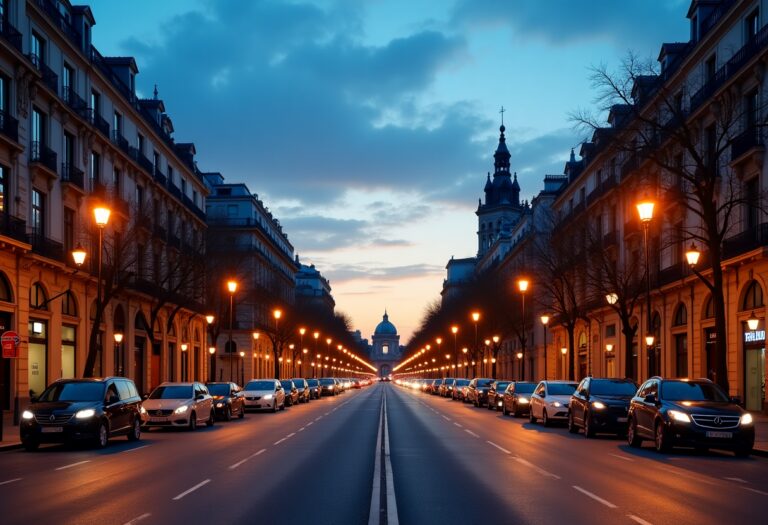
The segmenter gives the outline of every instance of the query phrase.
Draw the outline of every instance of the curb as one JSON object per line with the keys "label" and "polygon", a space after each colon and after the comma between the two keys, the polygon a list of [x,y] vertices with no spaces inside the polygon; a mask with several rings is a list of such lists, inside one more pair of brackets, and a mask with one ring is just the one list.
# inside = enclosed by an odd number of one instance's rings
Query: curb
{"label": "curb", "polygon": [[0,451],[11,450],[18,449],[22,448],[22,444],[19,442],[17,443],[8,444],[4,445],[0,445]]}
{"label": "curb", "polygon": [[764,457],[768,457],[768,450],[759,449],[757,448],[753,448],[752,453],[752,455]]}

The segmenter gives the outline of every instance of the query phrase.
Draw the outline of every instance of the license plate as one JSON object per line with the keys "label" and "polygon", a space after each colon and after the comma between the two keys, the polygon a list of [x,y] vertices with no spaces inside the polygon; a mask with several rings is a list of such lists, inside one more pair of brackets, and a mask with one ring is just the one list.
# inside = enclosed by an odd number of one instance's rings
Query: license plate
{"label": "license plate", "polygon": [[626,417],[617,417],[617,422],[622,423],[624,423],[628,421],[628,418]]}
{"label": "license plate", "polygon": [[63,432],[63,427],[59,426],[55,426],[51,427],[41,427],[41,432],[44,433],[59,433]]}
{"label": "license plate", "polygon": [[715,431],[707,431],[706,433],[706,437],[711,438],[716,438],[729,439],[733,437],[733,433],[731,432]]}
{"label": "license plate", "polygon": [[163,422],[167,421],[167,418],[165,417],[151,417],[150,420],[150,422]]}

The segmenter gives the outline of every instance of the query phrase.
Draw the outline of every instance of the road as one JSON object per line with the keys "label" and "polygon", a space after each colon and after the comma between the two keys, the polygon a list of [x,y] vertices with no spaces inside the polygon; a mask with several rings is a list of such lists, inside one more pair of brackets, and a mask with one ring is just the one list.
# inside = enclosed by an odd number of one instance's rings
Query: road
{"label": "road", "polygon": [[[654,524],[763,523],[768,505],[768,460],[760,458],[739,459],[715,452],[704,455],[683,451],[660,455],[649,448],[630,449],[623,441],[608,437],[590,440],[557,427],[551,429],[386,383],[274,413],[250,414],[243,420],[224,423],[192,433],[173,430],[146,432],[137,444],[117,437],[106,450],[70,449],[60,446],[44,447],[34,454],[17,450],[0,453],[0,504],[2,523],[153,524],[181,523],[198,524],[378,524],[380,515],[390,524],[458,524],[627,523]],[[388,438],[390,455],[383,453]]]}

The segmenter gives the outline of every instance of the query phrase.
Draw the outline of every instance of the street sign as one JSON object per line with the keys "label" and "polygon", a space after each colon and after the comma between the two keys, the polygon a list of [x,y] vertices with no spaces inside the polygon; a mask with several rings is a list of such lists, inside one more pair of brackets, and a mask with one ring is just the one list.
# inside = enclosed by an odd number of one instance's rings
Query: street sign
{"label": "street sign", "polygon": [[18,358],[18,348],[20,341],[20,339],[17,333],[13,331],[5,331],[0,338],[0,344],[2,347],[2,357],[7,359],[14,358]]}

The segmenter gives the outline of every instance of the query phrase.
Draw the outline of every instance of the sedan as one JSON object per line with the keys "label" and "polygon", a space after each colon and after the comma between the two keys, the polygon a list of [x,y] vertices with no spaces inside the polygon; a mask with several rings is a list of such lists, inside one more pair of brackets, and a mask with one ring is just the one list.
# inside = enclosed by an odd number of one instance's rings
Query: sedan
{"label": "sedan", "polygon": [[165,382],[154,389],[141,405],[148,415],[144,423],[144,428],[148,430],[152,427],[185,427],[193,432],[201,422],[210,427],[214,425],[215,415],[212,397],[203,383],[193,382]]}
{"label": "sedan", "polygon": [[542,420],[544,426],[548,426],[555,420],[566,421],[568,417],[570,398],[578,386],[576,383],[567,381],[540,381],[531,397],[531,404],[529,416],[530,423],[535,423],[538,419]]}
{"label": "sedan", "polygon": [[274,379],[258,380],[255,379],[248,382],[243,389],[246,409],[266,409],[276,413],[278,409],[284,410],[285,406],[285,393],[280,382]]}
{"label": "sedan", "polygon": [[488,392],[488,410],[500,410],[503,406],[503,396],[506,389],[510,382],[508,381],[496,381],[491,386]]}
{"label": "sedan", "polygon": [[309,387],[307,380],[300,378],[294,378],[293,382],[298,392],[298,403],[307,403],[310,401],[311,395]]}
{"label": "sedan", "polygon": [[310,394],[310,399],[320,399],[320,385],[318,379],[307,379],[308,386]]}
{"label": "sedan", "polygon": [[454,386],[455,378],[445,378],[439,388],[439,392],[438,392],[441,397],[451,397],[452,391]]}
{"label": "sedan", "polygon": [[455,400],[465,401],[468,388],[471,380],[465,379],[457,379],[454,384],[454,388],[452,391],[452,399]]}
{"label": "sedan", "polygon": [[488,400],[488,392],[495,379],[485,378],[474,378],[470,383],[468,387],[467,397],[467,401],[474,404],[475,406],[479,408],[486,404]]}
{"label": "sedan", "polygon": [[515,418],[530,414],[530,402],[531,396],[538,383],[521,381],[511,381],[503,395],[502,413],[505,415],[512,414]]}
{"label": "sedan", "polygon": [[611,433],[622,436],[626,433],[630,401],[637,391],[637,385],[630,379],[600,378],[585,377],[581,382],[571,397],[569,406],[568,429],[570,433],[577,433],[582,427],[586,438],[592,437],[597,433]]}
{"label": "sedan", "polygon": [[223,382],[210,382],[205,384],[213,398],[215,417],[229,421],[235,414],[241,420],[245,414],[244,397],[240,391],[240,388],[235,383]]}
{"label": "sedan", "polygon": [[288,379],[289,380],[281,380],[280,382],[282,386],[285,393],[285,405],[289,407],[299,403],[299,395],[298,390],[292,380]]}
{"label": "sedan", "polygon": [[339,394],[339,388],[336,382],[333,378],[320,378],[319,382],[321,389],[321,396],[333,396]]}

